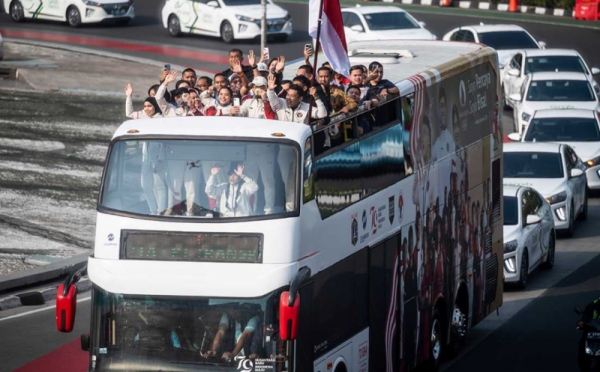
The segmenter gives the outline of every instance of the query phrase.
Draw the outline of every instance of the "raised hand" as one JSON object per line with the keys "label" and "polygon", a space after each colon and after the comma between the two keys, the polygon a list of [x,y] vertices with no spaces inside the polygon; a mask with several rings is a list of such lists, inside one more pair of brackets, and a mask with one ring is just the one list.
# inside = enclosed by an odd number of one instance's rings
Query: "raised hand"
{"label": "raised hand", "polygon": [[237,169],[234,170],[234,171],[237,175],[241,177],[243,175],[244,165],[240,164],[241,165],[238,165]]}
{"label": "raised hand", "polygon": [[250,50],[248,54],[248,62],[250,66],[254,66],[256,61],[256,57],[254,51],[252,50]]}
{"label": "raised hand", "polygon": [[231,107],[230,111],[230,115],[235,115],[239,114],[241,110],[239,106],[235,106]]}
{"label": "raised hand", "polygon": [[279,73],[283,71],[285,66],[285,56],[280,56],[279,58],[278,56],[277,63],[275,69],[275,71]]}
{"label": "raised hand", "polygon": [[310,95],[312,95],[315,99],[315,100],[319,98],[318,96],[316,87],[312,86],[314,87],[311,87],[309,91]]}
{"label": "raised hand", "polygon": [[214,176],[221,170],[221,167],[215,167],[211,168],[211,175]]}
{"label": "raised hand", "polygon": [[307,59],[314,54],[314,53],[313,49],[308,47],[305,44],[303,55],[304,53],[304,56],[305,60],[309,60]]}
{"label": "raised hand", "polygon": [[232,72],[237,73],[241,73],[242,71],[242,67],[240,61],[237,60],[233,62],[232,67]]}
{"label": "raised hand", "polygon": [[125,91],[126,97],[127,97],[131,98],[133,93],[133,89],[131,83],[127,83],[125,87]]}
{"label": "raised hand", "polygon": [[173,70],[169,72],[165,79],[165,84],[168,84],[172,82],[177,80],[179,73],[179,72]]}
{"label": "raised hand", "polygon": [[263,51],[261,53],[261,57],[259,61],[259,63],[265,63],[267,59],[267,54],[266,56],[265,51],[263,48]]}
{"label": "raised hand", "polygon": [[273,75],[269,75],[268,78],[268,87],[266,87],[270,90],[274,90],[276,87],[277,86],[276,81],[276,77]]}

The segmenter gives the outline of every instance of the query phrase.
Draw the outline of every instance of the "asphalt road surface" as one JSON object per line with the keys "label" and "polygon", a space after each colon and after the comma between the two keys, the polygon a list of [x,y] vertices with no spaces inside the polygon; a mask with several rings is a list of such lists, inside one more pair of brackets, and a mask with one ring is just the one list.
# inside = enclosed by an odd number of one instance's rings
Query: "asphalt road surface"
{"label": "asphalt road surface", "polygon": [[[162,26],[160,15],[164,0],[144,0],[136,2],[136,17],[128,27],[118,27],[111,25],[89,25],[73,31],[67,24],[47,21],[32,21],[16,24],[5,14],[0,14],[0,32],[13,31],[31,30],[52,33],[81,36],[92,36],[110,40],[126,41],[140,44],[167,47],[181,47],[188,50],[200,51],[208,56],[214,54],[225,56],[230,47],[238,47],[246,53],[251,48],[258,52],[260,48],[260,42],[239,42],[229,46],[218,39],[200,36],[186,36],[179,38],[172,38]],[[453,28],[482,22],[497,23],[513,23],[523,26],[538,39],[547,42],[548,47],[574,48],[582,54],[590,66],[600,66],[600,50],[597,46],[600,35],[600,29],[569,27],[559,24],[559,17],[533,17],[533,21],[549,23],[540,23],[509,20],[494,20],[480,17],[507,16],[499,12],[479,12],[480,18],[473,17],[472,11],[463,11],[467,16],[457,16],[455,11],[445,15],[432,13],[441,9],[434,7],[418,7],[404,6],[420,21],[424,21],[429,29],[440,38]],[[293,15],[295,32],[287,42],[269,44],[271,56],[285,55],[289,61],[302,57],[303,46],[310,38],[307,33],[308,17],[308,5],[299,3],[277,2]],[[145,52],[136,47],[128,50],[119,49],[120,53],[184,65],[203,67],[210,71],[220,71],[224,66],[204,59],[200,65],[197,60],[188,57],[181,57],[185,54],[169,51],[169,55]],[[94,47],[99,49],[112,50],[110,43],[101,47]],[[578,26],[586,26],[581,21]]]}

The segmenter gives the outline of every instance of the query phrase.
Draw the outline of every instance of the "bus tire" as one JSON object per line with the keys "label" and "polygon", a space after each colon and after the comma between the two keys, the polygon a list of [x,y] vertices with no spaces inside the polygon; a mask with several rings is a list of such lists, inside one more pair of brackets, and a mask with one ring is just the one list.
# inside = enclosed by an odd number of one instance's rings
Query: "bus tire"
{"label": "bus tire", "polygon": [[430,325],[430,341],[427,361],[425,363],[425,370],[433,372],[438,371],[444,349],[443,334],[443,319],[437,307],[433,312]]}
{"label": "bus tire", "polygon": [[455,358],[458,354],[462,346],[467,329],[468,323],[468,295],[463,287],[459,290],[459,295],[454,306],[450,321],[450,340],[448,346],[445,351],[446,358],[451,359]]}

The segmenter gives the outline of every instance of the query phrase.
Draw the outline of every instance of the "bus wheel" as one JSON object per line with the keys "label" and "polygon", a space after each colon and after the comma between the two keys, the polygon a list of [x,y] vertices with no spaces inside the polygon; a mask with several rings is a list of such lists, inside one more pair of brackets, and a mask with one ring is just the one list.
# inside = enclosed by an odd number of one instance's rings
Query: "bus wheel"
{"label": "bus wheel", "polygon": [[443,348],[443,329],[442,318],[438,309],[435,309],[432,317],[430,329],[430,337],[429,354],[426,369],[429,371],[437,371],[442,357]]}

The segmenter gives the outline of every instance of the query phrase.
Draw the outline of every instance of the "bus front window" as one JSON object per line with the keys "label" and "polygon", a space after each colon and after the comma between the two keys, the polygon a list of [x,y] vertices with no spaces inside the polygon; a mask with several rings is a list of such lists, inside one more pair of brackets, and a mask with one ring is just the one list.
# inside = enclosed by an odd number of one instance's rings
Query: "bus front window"
{"label": "bus front window", "polygon": [[276,296],[272,294],[256,299],[218,299],[153,296],[133,296],[110,293],[96,287],[94,291],[92,354],[96,356],[96,371],[230,371],[238,371],[238,366],[264,366],[274,371],[286,371],[288,345],[279,339],[278,325],[274,316],[276,307]]}
{"label": "bus front window", "polygon": [[210,218],[253,217],[298,212],[298,149],[290,142],[270,142],[170,139],[166,140],[120,140],[111,146],[108,164],[104,177],[100,206],[110,210],[140,215]]}

